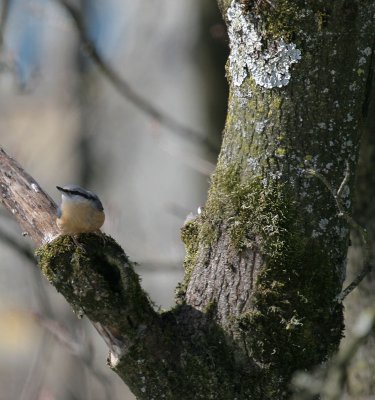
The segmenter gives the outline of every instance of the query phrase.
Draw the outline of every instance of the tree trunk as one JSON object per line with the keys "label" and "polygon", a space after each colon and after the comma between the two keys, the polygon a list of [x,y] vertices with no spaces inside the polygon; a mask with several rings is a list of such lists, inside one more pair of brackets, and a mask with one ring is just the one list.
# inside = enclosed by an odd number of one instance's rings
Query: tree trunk
{"label": "tree trunk", "polygon": [[[181,235],[186,246],[185,277],[177,290],[178,305],[170,311],[157,313],[142,290],[133,267],[119,246],[112,240],[91,234],[81,235],[79,248],[70,238],[62,237],[38,250],[41,268],[50,281],[74,307],[87,315],[108,343],[111,350],[109,363],[139,399],[228,399],[282,399],[287,397],[290,378],[294,371],[309,368],[325,360],[337,349],[343,330],[342,304],[337,301],[345,275],[346,252],[349,240],[349,227],[337,210],[335,195],[339,196],[347,213],[351,211],[353,179],[357,165],[360,125],[368,101],[374,38],[373,20],[375,1],[337,0],[333,2],[284,0],[230,1],[220,0],[219,4],[228,27],[231,52],[227,66],[230,94],[227,119],[221,153],[210,187],[207,203],[201,214],[185,223]],[[12,195],[19,186],[16,179],[18,167],[9,175],[5,161],[0,167],[0,188],[3,202],[11,209],[16,208],[21,227],[26,220]],[[37,221],[43,210],[35,207],[32,221]],[[22,184],[30,191],[26,177]],[[322,179],[334,188],[328,190]],[[350,178],[341,184],[346,173]]]}
{"label": "tree trunk", "polygon": [[348,214],[351,209],[353,179],[357,163],[360,125],[363,111],[367,106],[373,46],[373,2],[340,1],[332,3],[285,1],[234,2],[222,1],[221,8],[228,25],[231,53],[227,66],[227,73],[231,90],[223,146],[204,212],[184,227],[183,235],[188,254],[185,264],[186,277],[178,293],[181,299],[198,310],[214,309],[215,319],[236,344],[235,353],[265,379],[258,379],[259,389],[265,398],[281,398],[286,391],[286,385],[295,370],[308,368],[325,360],[338,346],[343,330],[342,306],[335,301],[343,283],[349,230],[346,221],[338,215],[334,196],[319,179],[310,177],[305,171],[312,169],[325,176],[335,190],[339,188],[348,167],[351,177],[343,192],[343,201]]}

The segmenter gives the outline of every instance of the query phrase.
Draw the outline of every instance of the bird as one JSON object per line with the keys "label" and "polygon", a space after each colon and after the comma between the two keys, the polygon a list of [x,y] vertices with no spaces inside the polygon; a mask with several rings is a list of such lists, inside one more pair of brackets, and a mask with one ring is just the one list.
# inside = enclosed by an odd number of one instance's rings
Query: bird
{"label": "bird", "polygon": [[63,234],[72,235],[76,235],[82,233],[86,233],[93,232],[100,233],[100,229],[104,223],[105,217],[103,206],[99,198],[96,194],[77,185],[73,184],[62,186],[55,186],[62,194],[62,200],[60,205],[57,210],[57,217],[56,222],[58,227]]}

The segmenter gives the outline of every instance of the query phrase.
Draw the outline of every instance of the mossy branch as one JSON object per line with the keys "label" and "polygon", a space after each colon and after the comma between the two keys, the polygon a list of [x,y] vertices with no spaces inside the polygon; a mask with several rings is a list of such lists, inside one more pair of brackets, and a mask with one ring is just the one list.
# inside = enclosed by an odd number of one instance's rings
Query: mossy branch
{"label": "mossy branch", "polygon": [[140,287],[138,275],[134,271],[126,255],[118,244],[111,237],[92,234],[81,235],[79,241],[81,246],[77,246],[70,236],[60,236],[56,223],[56,205],[31,176],[25,172],[17,162],[0,149],[0,180],[1,202],[15,217],[21,228],[24,236],[29,236],[38,249],[36,252],[42,272],[79,314],[86,314],[107,343],[114,357],[120,357],[125,348],[144,326],[153,322],[157,315],[146,295]]}
{"label": "mossy branch", "polygon": [[126,255],[120,246],[110,236],[93,234],[82,234],[79,238],[79,246],[68,236],[60,236],[52,242],[39,248],[36,253],[42,272],[55,287],[68,301],[79,316],[85,315],[91,320],[110,348],[112,358],[111,363],[114,367],[119,359],[142,329],[156,321],[157,316],[147,296],[140,286],[139,279]]}
{"label": "mossy branch", "polygon": [[84,234],[79,237],[79,246],[68,236],[60,236],[56,223],[56,205],[31,176],[24,171],[17,161],[8,156],[3,149],[0,149],[0,181],[1,201],[5,208],[12,213],[20,225],[23,235],[31,238],[35,246],[39,247],[36,253],[42,271],[47,278],[67,300],[79,315],[86,314],[103,338],[111,350],[111,366],[115,367],[123,354],[146,326],[150,327],[157,319],[157,315],[139,283],[139,279],[126,255],[118,244],[111,237],[92,234]]}
{"label": "mossy branch", "polygon": [[110,236],[91,233],[81,235],[74,240],[69,236],[60,236],[55,221],[56,205],[31,177],[18,164],[1,149],[0,154],[0,183],[2,204],[14,215],[25,234],[30,237],[38,248],[36,253],[42,272],[50,282],[67,300],[79,316],[86,315],[110,348],[108,363],[128,385],[138,399],[162,398],[169,399],[190,399],[192,395],[197,399],[217,398],[232,400],[234,393],[241,393],[247,398],[254,390],[251,381],[255,372],[254,366],[239,367],[233,353],[233,344],[222,329],[214,322],[211,314],[201,312],[188,305],[182,305],[162,314],[157,313],[147,295],[142,289],[132,264],[120,246]]}

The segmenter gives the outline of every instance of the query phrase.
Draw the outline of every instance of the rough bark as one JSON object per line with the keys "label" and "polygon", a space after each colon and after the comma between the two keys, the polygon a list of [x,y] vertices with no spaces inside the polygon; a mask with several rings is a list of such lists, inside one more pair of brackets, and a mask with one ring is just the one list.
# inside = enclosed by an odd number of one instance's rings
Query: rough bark
{"label": "rough bark", "polygon": [[[325,360],[338,346],[343,330],[342,305],[336,302],[345,274],[345,262],[349,230],[345,220],[338,215],[334,198],[319,179],[310,176],[306,171],[311,168],[325,176],[334,188],[338,189],[348,166],[351,176],[343,192],[343,201],[349,213],[351,209],[353,178],[358,158],[359,130],[363,109],[367,107],[374,38],[373,27],[374,1],[338,0],[334,2],[285,0],[232,1],[222,0],[219,4],[228,27],[231,54],[227,67],[230,90],[229,106],[222,148],[216,170],[213,176],[206,206],[200,215],[186,223],[182,230],[182,237],[186,246],[185,277],[177,291],[178,306],[167,312],[157,314],[140,286],[137,274],[121,248],[111,238],[82,234],[79,247],[68,237],[61,237],[39,249],[38,254],[42,271],[75,309],[86,314],[105,338],[111,350],[110,364],[140,399],[281,399],[288,397],[288,383],[294,371],[311,367]],[[7,164],[1,163],[0,183],[3,193],[12,193],[18,182],[7,177]],[[14,203],[13,208],[33,214],[26,195],[26,204]],[[41,217],[39,206],[38,201],[34,207]],[[22,227],[28,219],[19,218]],[[3,201],[10,210],[12,203]]]}
{"label": "rough bark", "polygon": [[[368,100],[374,38],[373,20],[374,2],[342,1],[330,2],[265,1],[251,2],[220,1],[220,6],[228,25],[232,58],[226,67],[231,89],[225,135],[217,168],[213,177],[206,207],[202,214],[183,229],[188,255],[186,261],[186,276],[179,292],[180,299],[198,309],[215,308],[215,318],[238,346],[236,350],[259,367],[261,379],[259,390],[265,398],[282,398],[287,391],[285,386],[294,370],[308,368],[326,359],[338,347],[343,326],[341,305],[335,302],[345,276],[345,265],[349,230],[345,220],[339,217],[333,196],[319,179],[311,179],[305,170],[313,169],[325,176],[334,188],[338,189],[348,167],[350,172],[350,180],[344,191],[343,199],[347,211],[351,213],[352,189],[358,154],[360,125]],[[288,57],[284,58],[282,47],[293,42]],[[291,79],[283,67],[289,63]],[[301,60],[296,53],[298,48],[301,52]],[[274,60],[276,67],[269,66]]]}
{"label": "rough bark", "polygon": [[16,161],[6,155],[3,149],[0,148],[0,183],[1,201],[4,206],[12,213],[22,229],[22,234],[31,238],[37,247],[59,235],[59,231],[55,223],[56,217],[56,206],[51,198],[42,190],[34,179],[24,171]]}

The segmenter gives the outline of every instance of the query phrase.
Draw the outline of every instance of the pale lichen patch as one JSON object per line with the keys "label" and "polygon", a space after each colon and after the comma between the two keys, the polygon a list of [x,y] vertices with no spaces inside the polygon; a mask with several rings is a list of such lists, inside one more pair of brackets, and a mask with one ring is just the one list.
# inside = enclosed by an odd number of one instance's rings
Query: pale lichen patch
{"label": "pale lichen patch", "polygon": [[363,55],[368,56],[372,54],[372,49],[370,47],[366,47],[362,52],[362,54],[365,54]]}
{"label": "pale lichen patch", "polygon": [[33,183],[32,182],[31,187],[34,191],[34,192],[39,193],[40,190],[37,184],[35,183]]}
{"label": "pale lichen patch", "polygon": [[289,82],[291,77],[290,72],[291,65],[298,62],[301,58],[301,53],[294,43],[286,43],[282,37],[275,40],[266,40],[262,35],[259,28],[259,22],[255,15],[246,10],[246,6],[233,0],[227,12],[228,26],[228,33],[231,44],[231,52],[229,58],[229,66],[231,81],[235,87],[240,87],[249,73],[256,84],[265,88],[285,87]]}

